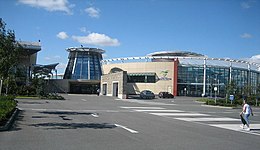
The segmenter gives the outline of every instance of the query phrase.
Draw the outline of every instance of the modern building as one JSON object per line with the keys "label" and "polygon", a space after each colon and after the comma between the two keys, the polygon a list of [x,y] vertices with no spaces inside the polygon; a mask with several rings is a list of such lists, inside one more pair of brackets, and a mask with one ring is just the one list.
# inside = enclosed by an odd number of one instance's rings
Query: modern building
{"label": "modern building", "polygon": [[17,71],[19,71],[20,72],[18,77],[17,82],[18,85],[22,85],[24,84],[28,85],[33,73],[34,66],[36,65],[37,58],[37,54],[41,49],[41,47],[40,42],[34,42],[18,41],[18,43],[22,48],[20,53],[19,51],[19,56],[17,66]]}
{"label": "modern building", "polygon": [[[172,51],[166,51],[162,52],[156,52],[143,57],[135,57],[119,58],[103,60],[102,64],[104,76],[101,80],[101,94],[113,96],[118,95],[138,94],[143,90],[147,89],[153,91],[156,95],[161,91],[167,91],[179,96],[212,96],[216,94],[218,96],[224,97],[228,86],[232,83],[236,88],[232,91],[235,92],[244,93],[246,89],[250,89],[251,93],[255,94],[260,83],[260,65],[256,63],[252,63],[241,60],[218,58],[210,58],[204,55],[191,52],[179,51],[174,52]],[[115,72],[124,71],[127,75],[127,83],[115,85],[114,83],[120,83],[125,78],[113,78]],[[122,92],[115,95],[115,91]]]}
{"label": "modern building", "polygon": [[[47,77],[48,76],[53,76],[53,75],[52,71],[56,71],[56,69],[55,69],[58,64],[58,63],[46,65],[42,65],[36,64],[37,60],[37,53],[41,50],[41,46],[40,41],[36,42],[21,41],[17,41],[17,45],[22,47],[19,50],[19,55],[17,60],[17,64],[14,70],[16,74],[16,84],[19,86],[26,86],[31,84],[31,79],[32,79],[34,75],[43,75]],[[2,92],[2,81],[1,79],[0,86],[0,95]]]}
{"label": "modern building", "polygon": [[63,79],[65,80],[53,81],[63,89],[63,91],[71,93],[82,93],[89,94],[96,93],[97,89],[99,89],[100,81],[102,73],[101,65],[102,55],[105,51],[101,49],[95,48],[89,48],[85,47],[81,46],[83,47],[71,48],[67,48],[68,53],[69,51],[68,62]]}

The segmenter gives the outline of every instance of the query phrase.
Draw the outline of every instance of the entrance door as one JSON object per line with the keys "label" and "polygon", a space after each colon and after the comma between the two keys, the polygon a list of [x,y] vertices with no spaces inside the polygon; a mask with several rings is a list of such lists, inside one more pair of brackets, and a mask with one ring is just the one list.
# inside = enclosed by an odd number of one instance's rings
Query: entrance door
{"label": "entrance door", "polygon": [[107,95],[107,84],[103,84],[103,89],[102,87],[103,91],[102,94],[105,95]]}
{"label": "entrance door", "polygon": [[113,96],[116,97],[118,96],[118,83],[113,83]]}

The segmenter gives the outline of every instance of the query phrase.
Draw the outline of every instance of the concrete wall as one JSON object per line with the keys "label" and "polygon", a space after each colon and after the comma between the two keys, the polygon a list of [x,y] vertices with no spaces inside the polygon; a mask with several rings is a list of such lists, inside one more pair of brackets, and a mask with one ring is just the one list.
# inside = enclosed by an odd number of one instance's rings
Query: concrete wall
{"label": "concrete wall", "polygon": [[127,63],[109,64],[104,64],[102,65],[104,74],[108,74],[112,68],[119,68],[125,71],[127,71],[127,73],[156,73],[158,79],[156,83],[127,83],[127,90],[128,94],[139,94],[142,90],[146,90],[147,89],[152,91],[156,94],[157,94],[161,91],[167,91],[173,93],[174,91],[174,84],[176,84],[174,78],[177,78],[177,75],[175,75],[174,70],[174,65],[178,65],[177,64],[176,62],[135,62],[131,63]]}
{"label": "concrete wall", "polygon": [[69,81],[71,80],[67,79],[49,79],[49,83],[47,87],[47,90],[51,92],[64,93],[68,93],[70,90],[70,86]]}
{"label": "concrete wall", "polygon": [[[101,78],[101,85],[100,94],[102,95],[113,96],[113,83],[118,83],[118,98],[125,99],[123,98],[127,98],[127,85],[126,87],[127,81],[127,73],[124,71],[120,72],[114,73],[103,75]],[[104,85],[106,85],[107,86],[106,93],[105,95],[104,90]]]}

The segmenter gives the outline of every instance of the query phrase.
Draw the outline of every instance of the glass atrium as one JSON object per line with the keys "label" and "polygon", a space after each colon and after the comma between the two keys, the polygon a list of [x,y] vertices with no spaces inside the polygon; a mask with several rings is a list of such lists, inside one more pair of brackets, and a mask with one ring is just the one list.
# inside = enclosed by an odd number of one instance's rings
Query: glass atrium
{"label": "glass atrium", "polygon": [[102,75],[100,62],[102,59],[102,53],[104,53],[104,50],[93,48],[69,48],[68,51],[70,52],[69,55],[69,59],[67,67],[65,71],[64,79],[76,79],[95,80],[100,80]]}

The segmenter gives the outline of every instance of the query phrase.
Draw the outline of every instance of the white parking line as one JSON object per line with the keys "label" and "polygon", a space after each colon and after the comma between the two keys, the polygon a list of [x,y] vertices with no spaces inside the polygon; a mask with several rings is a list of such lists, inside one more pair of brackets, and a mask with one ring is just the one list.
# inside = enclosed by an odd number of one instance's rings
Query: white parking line
{"label": "white parking line", "polygon": [[124,129],[134,134],[139,133],[138,131],[134,130],[124,126],[117,124],[114,125],[117,127],[119,127]]}
{"label": "white parking line", "polygon": [[140,109],[134,109],[134,111],[141,112],[183,112],[185,111],[177,110],[170,110],[164,109],[166,110],[161,110],[155,109],[157,110],[151,109],[150,110],[142,109],[144,110]]}
{"label": "white parking line", "polygon": [[150,114],[160,116],[209,116],[211,115],[196,113],[148,113]]}
{"label": "white parking line", "polygon": [[85,99],[80,99],[83,101],[88,101]]}
{"label": "white parking line", "polygon": [[99,114],[94,113],[90,115],[96,118],[100,117],[97,115]]}
{"label": "white parking line", "polygon": [[225,117],[221,118],[173,118],[176,119],[185,121],[200,122],[204,122],[219,121],[240,121],[240,119],[231,118]]}
{"label": "white parking line", "polygon": [[259,136],[260,134],[259,132],[253,130],[259,130],[260,128],[260,124],[250,124],[251,131],[247,131],[240,128],[240,124],[207,124],[214,127],[216,127],[230,130],[237,131],[241,132],[246,133],[257,135]]}
{"label": "white parking line", "polygon": [[122,107],[124,106],[120,107],[120,108],[129,109],[164,109],[166,108],[158,107]]}

